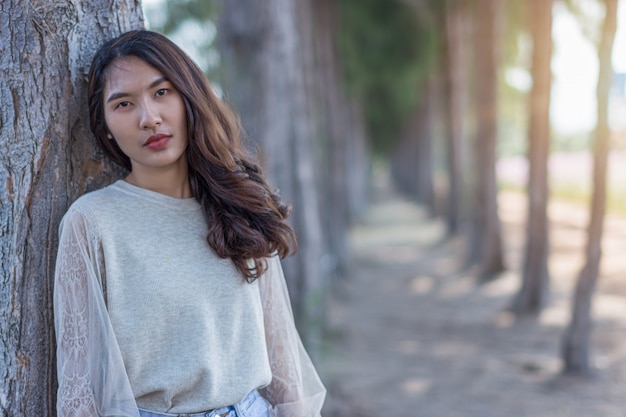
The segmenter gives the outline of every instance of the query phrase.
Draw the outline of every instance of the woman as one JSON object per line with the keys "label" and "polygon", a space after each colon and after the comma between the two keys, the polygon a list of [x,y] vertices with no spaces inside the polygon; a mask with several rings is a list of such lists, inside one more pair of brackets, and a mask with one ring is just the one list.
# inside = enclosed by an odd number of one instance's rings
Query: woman
{"label": "woman", "polygon": [[285,220],[290,210],[268,186],[255,163],[244,152],[239,142],[239,126],[235,115],[215,95],[205,77],[188,56],[164,36],[148,31],[131,31],[101,46],[90,68],[88,97],[91,128],[105,154],[130,171],[127,177],[103,189],[82,196],[70,208],[61,222],[55,281],[55,317],[59,386],[57,408],[59,416],[120,416],[145,417],[188,415],[241,417],[280,416],[318,416],[326,393],[297,335],[279,260],[295,250],[295,236]]}

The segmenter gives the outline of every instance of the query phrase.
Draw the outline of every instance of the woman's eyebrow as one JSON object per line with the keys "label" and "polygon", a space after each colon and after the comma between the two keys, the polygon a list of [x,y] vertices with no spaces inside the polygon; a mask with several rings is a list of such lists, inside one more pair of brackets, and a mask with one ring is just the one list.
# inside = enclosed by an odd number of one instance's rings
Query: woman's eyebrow
{"label": "woman's eyebrow", "polygon": [[159,77],[149,85],[149,89],[151,89],[155,87],[164,82],[169,81],[164,77]]}
{"label": "woman's eyebrow", "polygon": [[[113,92],[107,99],[107,103],[117,99],[122,98],[129,96],[130,96],[130,94],[125,92]],[[148,87],[148,89],[151,89],[157,86],[162,83],[167,81],[168,80],[164,77],[159,77],[151,83]]]}

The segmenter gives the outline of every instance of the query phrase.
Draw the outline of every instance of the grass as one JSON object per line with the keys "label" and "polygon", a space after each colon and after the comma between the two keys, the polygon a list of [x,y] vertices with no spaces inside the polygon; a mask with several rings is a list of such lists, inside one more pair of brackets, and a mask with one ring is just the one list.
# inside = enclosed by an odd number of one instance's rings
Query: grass
{"label": "grass", "polygon": [[[562,182],[560,183],[552,183],[550,186],[550,198],[576,203],[585,206],[589,208],[591,196],[591,189],[582,185],[569,182]],[[622,216],[626,216],[626,190],[623,188],[619,189],[616,187],[609,187],[607,191],[606,212]],[[499,186],[501,190],[513,191],[525,193],[527,188],[518,184],[504,182],[500,182]]]}

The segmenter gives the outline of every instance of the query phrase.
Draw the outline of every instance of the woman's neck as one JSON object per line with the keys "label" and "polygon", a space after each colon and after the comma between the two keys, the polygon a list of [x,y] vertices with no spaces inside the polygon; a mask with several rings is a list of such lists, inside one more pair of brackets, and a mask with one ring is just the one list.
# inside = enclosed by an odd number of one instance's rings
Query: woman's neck
{"label": "woman's neck", "polygon": [[181,172],[163,172],[162,170],[158,172],[147,172],[139,170],[134,170],[124,179],[129,183],[139,187],[177,198],[189,198],[193,196],[192,194],[187,171]]}

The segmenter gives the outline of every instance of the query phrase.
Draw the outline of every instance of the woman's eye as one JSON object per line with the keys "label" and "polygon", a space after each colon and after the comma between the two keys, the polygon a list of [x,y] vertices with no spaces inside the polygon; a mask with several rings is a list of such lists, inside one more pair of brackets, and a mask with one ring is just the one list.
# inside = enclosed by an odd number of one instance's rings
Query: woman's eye
{"label": "woman's eye", "polygon": [[119,105],[115,106],[119,108],[124,108],[129,106],[130,104],[130,102],[126,101],[124,101],[117,104]]}
{"label": "woman's eye", "polygon": [[167,93],[167,89],[160,89],[156,91],[156,96],[162,96],[166,94]]}

